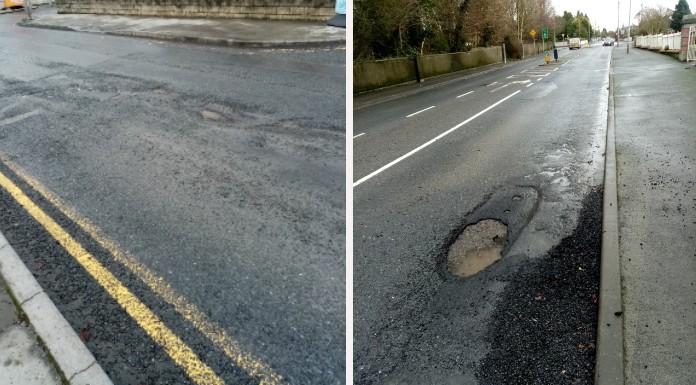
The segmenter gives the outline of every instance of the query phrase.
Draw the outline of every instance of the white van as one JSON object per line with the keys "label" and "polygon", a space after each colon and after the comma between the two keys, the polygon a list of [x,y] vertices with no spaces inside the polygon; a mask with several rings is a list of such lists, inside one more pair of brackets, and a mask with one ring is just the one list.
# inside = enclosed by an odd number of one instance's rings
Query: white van
{"label": "white van", "polygon": [[570,37],[568,46],[570,50],[574,49],[580,49],[581,46],[579,38],[571,38]]}

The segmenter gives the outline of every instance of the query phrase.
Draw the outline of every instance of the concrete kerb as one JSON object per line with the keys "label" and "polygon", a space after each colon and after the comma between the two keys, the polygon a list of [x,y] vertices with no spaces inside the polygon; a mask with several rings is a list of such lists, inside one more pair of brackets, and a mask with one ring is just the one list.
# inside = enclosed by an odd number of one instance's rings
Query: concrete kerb
{"label": "concrete kerb", "polygon": [[617,169],[615,143],[615,114],[614,103],[613,74],[610,73],[607,133],[605,152],[605,164],[602,235],[600,274],[600,288],[595,376],[595,385],[624,385],[624,378],[623,314],[619,244],[618,215]]}
{"label": "concrete kerb", "polygon": [[0,273],[9,288],[14,300],[26,317],[41,341],[48,354],[53,360],[57,368],[71,385],[114,385],[84,344],[40,286],[37,281],[21,260],[4,236],[0,232]]}
{"label": "concrete kerb", "polygon": [[65,26],[59,26],[39,23],[26,19],[22,19],[18,24],[19,26],[56,30],[100,34],[118,36],[123,36],[163,40],[187,43],[191,43],[243,48],[293,48],[297,49],[306,48],[332,48],[341,47],[346,44],[346,39],[342,39],[319,41],[280,42],[266,41],[243,41],[230,39],[192,36],[136,31],[91,31],[81,30]]}

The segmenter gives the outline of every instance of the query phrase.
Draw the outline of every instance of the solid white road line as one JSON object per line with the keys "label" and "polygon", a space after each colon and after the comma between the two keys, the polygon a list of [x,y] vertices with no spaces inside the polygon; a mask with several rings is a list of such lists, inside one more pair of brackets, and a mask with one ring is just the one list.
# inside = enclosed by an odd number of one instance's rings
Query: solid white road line
{"label": "solid white road line", "polygon": [[407,115],[407,117],[411,117],[422,112],[426,111],[435,107],[436,106],[431,106],[429,107],[424,109],[416,112],[409,115]]}
{"label": "solid white road line", "polygon": [[412,155],[432,144],[447,135],[470,122],[520,92],[521,90],[515,92],[483,110],[466,120],[453,127],[420,146],[375,171],[353,183],[353,187],[357,186],[377,175],[389,168],[406,159]]}
{"label": "solid white road line", "polygon": [[355,136],[353,136],[353,139],[357,138],[361,136],[365,135],[365,133],[360,133],[362,134],[359,134]]}
{"label": "solid white road line", "polygon": [[459,98],[470,94],[474,92],[472,91],[470,91],[466,93],[458,96],[455,98]]}

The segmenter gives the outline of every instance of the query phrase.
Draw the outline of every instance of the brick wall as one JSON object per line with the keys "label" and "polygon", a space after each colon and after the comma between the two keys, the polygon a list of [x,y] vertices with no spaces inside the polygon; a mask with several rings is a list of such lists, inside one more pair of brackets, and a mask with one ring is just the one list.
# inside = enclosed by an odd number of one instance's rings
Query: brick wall
{"label": "brick wall", "polygon": [[260,19],[301,20],[326,20],[335,15],[335,0],[56,0],[57,9],[59,14],[83,13],[102,14],[148,16],[201,18],[237,18]]}

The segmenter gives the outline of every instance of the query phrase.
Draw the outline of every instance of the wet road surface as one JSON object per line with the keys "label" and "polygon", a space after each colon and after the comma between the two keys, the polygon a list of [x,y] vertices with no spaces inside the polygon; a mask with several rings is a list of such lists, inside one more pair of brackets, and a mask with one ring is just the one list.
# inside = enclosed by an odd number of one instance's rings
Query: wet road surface
{"label": "wet road surface", "polygon": [[[606,126],[610,50],[601,47],[562,52],[559,61],[543,66],[543,58],[511,64],[497,70],[354,111],[354,140],[354,376],[356,384],[411,384],[432,383],[473,384],[524,383],[522,364],[547,356],[560,367],[553,366],[546,383],[571,383],[592,378],[596,294],[601,211],[601,183]],[[482,271],[466,277],[456,276],[447,266],[451,246],[468,226],[490,219],[502,222],[508,228],[501,259]],[[579,297],[561,295],[544,303],[546,319],[531,318],[514,323],[506,317],[526,311],[523,303],[539,304],[548,293],[537,292],[548,281],[567,282],[584,287]],[[520,341],[509,341],[503,329],[509,321],[524,328],[520,340],[550,333],[553,337],[523,351],[515,349]],[[579,319],[580,334],[568,333],[562,321],[564,310],[584,317]],[[585,245],[582,263],[573,264],[578,244]],[[548,328],[530,328],[537,321]],[[549,355],[551,345],[559,355]],[[578,343],[586,347],[578,355]],[[565,258],[556,264],[553,256]]]}
{"label": "wet road surface", "polygon": [[342,384],[345,376],[345,49],[267,50],[221,48],[17,27],[21,14],[2,14],[0,56],[0,172],[4,177],[0,194],[0,229],[116,384],[196,383],[253,383]]}

